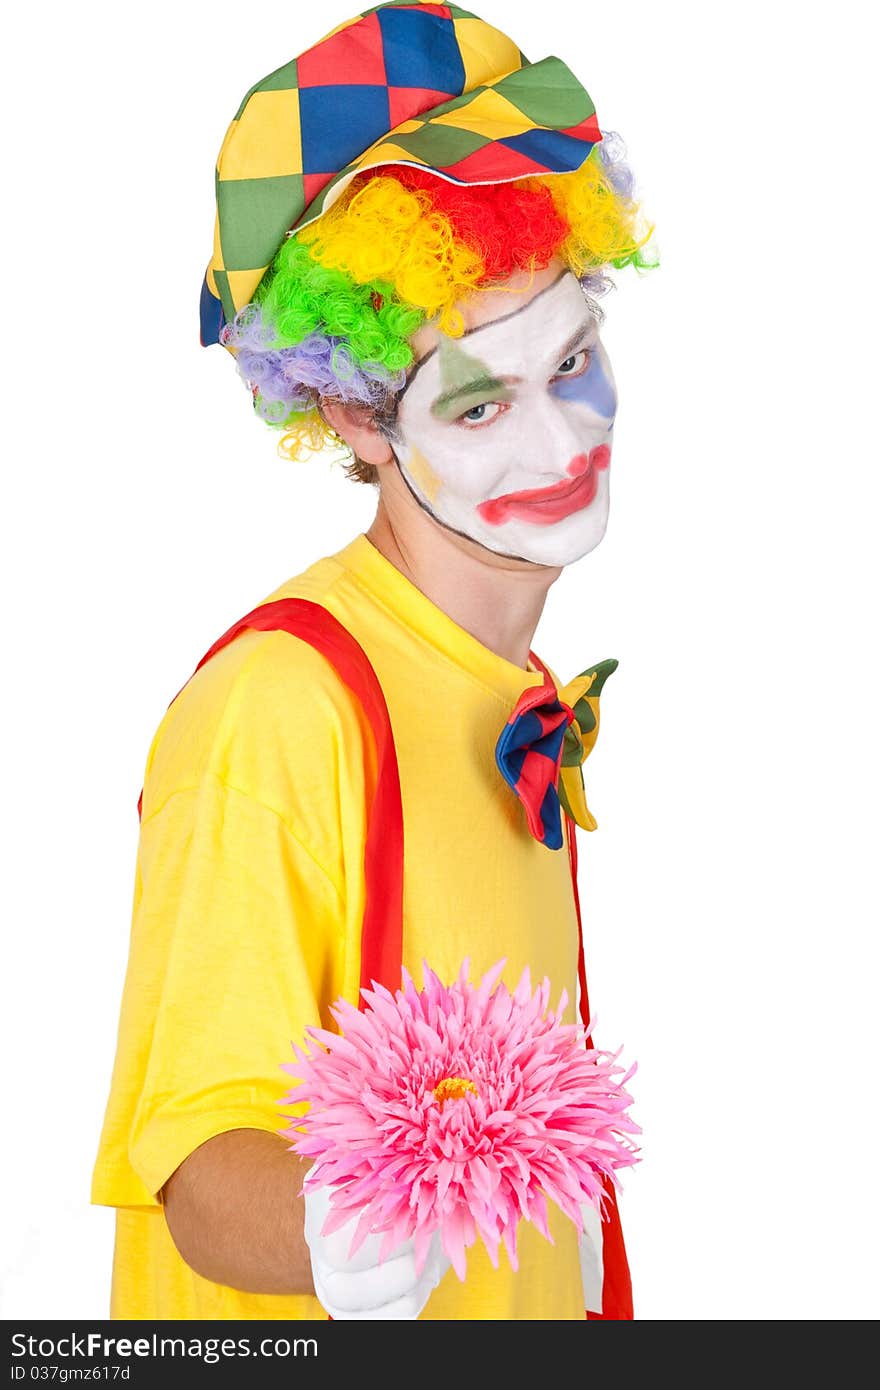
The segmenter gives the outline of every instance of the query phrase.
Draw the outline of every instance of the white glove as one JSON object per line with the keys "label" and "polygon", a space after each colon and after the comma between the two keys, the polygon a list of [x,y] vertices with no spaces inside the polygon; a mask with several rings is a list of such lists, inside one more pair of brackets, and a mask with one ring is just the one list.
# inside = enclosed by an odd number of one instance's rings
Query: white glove
{"label": "white glove", "polygon": [[603,1269],[603,1223],[600,1213],[592,1203],[581,1204],[582,1230],[579,1243],[581,1272],[585,1311],[602,1313]]}
{"label": "white glove", "polygon": [[429,1297],[449,1268],[450,1262],[443,1252],[438,1233],[434,1235],[421,1275],[417,1279],[415,1271],[414,1241],[410,1240],[393,1249],[380,1264],[377,1257],[384,1237],[369,1235],[351,1259],[347,1254],[357,1223],[357,1217],[329,1236],[322,1236],[321,1231],[330,1209],[331,1188],[325,1186],[305,1190],[305,1238],[309,1248],[314,1287],[318,1300],[334,1320],[418,1319]]}

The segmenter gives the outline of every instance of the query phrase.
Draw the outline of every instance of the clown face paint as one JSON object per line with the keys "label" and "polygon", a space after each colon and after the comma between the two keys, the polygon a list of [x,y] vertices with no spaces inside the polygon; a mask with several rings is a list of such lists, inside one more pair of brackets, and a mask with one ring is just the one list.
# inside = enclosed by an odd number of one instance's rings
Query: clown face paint
{"label": "clown face paint", "polygon": [[420,505],[442,524],[497,553],[555,567],[567,565],[595,548],[605,532],[609,505],[609,467],[616,395],[610,363],[599,340],[598,325],[576,277],[568,270],[519,309],[471,329],[457,340],[441,334],[437,345],[419,361],[399,399],[395,431],[389,435],[401,473]]}

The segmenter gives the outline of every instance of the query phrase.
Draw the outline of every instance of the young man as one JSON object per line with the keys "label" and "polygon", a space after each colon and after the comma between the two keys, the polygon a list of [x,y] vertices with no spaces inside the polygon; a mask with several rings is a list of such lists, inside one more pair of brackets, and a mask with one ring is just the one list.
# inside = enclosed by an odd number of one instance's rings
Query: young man
{"label": "young man", "polygon": [[[604,536],[616,392],[590,293],[609,264],[641,263],[625,169],[591,155],[601,139],[587,94],[558,59],[531,66],[508,38],[457,7],[427,4],[370,10],[250,91],[225,139],[218,166],[218,236],[203,295],[203,339],[231,347],[261,415],[283,429],[290,453],[324,430],[351,447],[354,475],[379,487],[371,528],[280,587],[214,646],[167,710],[150,748],[144,785],[132,933],[114,1074],[91,1195],[118,1209],[111,1315],[122,1318],[532,1318],[632,1317],[617,1206],[602,1228],[588,1217],[582,1234],[557,1210],[549,1214],[553,1245],[528,1224],[519,1232],[519,1273],[473,1248],[464,1285],[435,1263],[417,1281],[410,1250],[381,1265],[320,1234],[321,1200],[300,1198],[304,1168],[281,1137],[282,1061],[341,994],[355,1002],[364,976],[366,920],[376,911],[375,877],[402,855],[401,962],[420,980],[422,960],[449,981],[469,956],[474,979],[504,955],[508,984],[526,967],[575,999],[581,978],[573,821],[592,829],[579,770],[597,735],[599,690],[613,663],[599,664],[565,686],[530,651],[550,584]],[[376,796],[390,742],[400,779],[400,824],[376,824]],[[284,162],[296,127],[300,173],[269,164],[285,116]],[[328,652],[341,639],[356,641],[360,686]],[[317,614],[318,636],[267,621],[280,612]]]}

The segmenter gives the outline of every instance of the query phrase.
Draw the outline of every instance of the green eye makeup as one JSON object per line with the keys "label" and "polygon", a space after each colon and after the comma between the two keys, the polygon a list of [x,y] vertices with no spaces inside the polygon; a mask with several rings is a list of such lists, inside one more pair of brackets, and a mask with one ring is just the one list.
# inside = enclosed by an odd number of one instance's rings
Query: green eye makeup
{"label": "green eye makeup", "polygon": [[467,353],[453,341],[443,338],[438,347],[438,361],[442,391],[430,407],[433,417],[442,421],[450,421],[479,406],[497,401],[502,402],[512,400],[513,392],[491,370],[483,360]]}

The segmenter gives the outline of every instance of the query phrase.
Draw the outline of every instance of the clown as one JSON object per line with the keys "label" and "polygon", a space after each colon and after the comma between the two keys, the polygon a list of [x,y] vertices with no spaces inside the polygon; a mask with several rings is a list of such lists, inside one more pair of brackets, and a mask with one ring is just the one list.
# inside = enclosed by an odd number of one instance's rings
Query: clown
{"label": "clown", "polygon": [[250,89],[228,131],[218,160],[216,242],[201,294],[201,341],[229,349],[260,418],[280,433],[281,454],[297,460],[328,443],[350,450],[349,476],[377,488],[377,514],[368,531],[280,585],[214,642],[159,724],[146,765],[130,953],[116,1061],[91,1198],[117,1208],[113,1317],[560,1319],[633,1317],[629,1277],[615,1195],[609,1187],[603,1214],[584,1208],[581,1229],[551,1211],[552,1244],[524,1224],[517,1272],[472,1253],[465,1284],[449,1279],[439,1254],[418,1273],[409,1246],[380,1261],[373,1237],[350,1259],[349,1232],[325,1233],[326,1192],[301,1193],[305,1170],[280,1137],[281,1063],[309,1025],[333,1026],[329,1007],[341,995],[355,1004],[372,979],[396,988],[402,964],[417,976],[422,961],[450,981],[468,956],[477,975],[503,955],[511,985],[526,966],[588,1009],[577,885],[576,825],[593,829],[581,769],[597,738],[601,688],[616,662],[597,662],[564,684],[530,647],[549,588],[565,567],[590,554],[606,533],[617,391],[601,332],[608,269],[654,264],[618,139],[601,133],[590,96],[559,58],[531,64],[508,37],[456,5],[384,4],[357,17]]}

